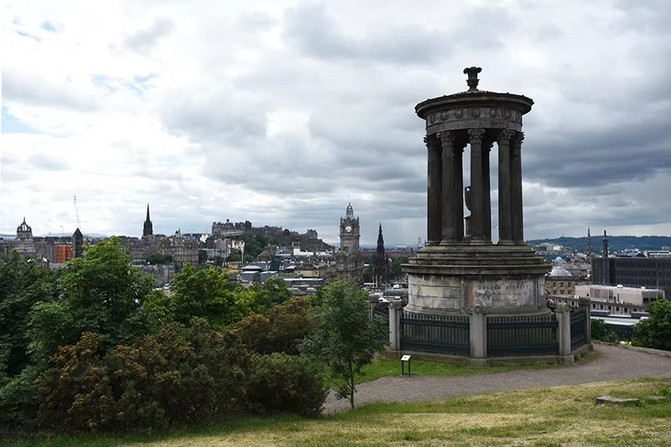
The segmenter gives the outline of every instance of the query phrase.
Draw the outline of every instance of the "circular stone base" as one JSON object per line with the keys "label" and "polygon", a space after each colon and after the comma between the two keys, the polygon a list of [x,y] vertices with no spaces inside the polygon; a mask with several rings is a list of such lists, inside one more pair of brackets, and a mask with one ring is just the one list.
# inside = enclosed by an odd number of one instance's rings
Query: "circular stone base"
{"label": "circular stone base", "polygon": [[535,315],[547,312],[544,284],[544,276],[552,267],[536,256],[533,251],[524,245],[465,245],[429,246],[424,248],[403,267],[408,276],[408,304],[404,310],[414,313],[437,314],[451,314],[468,312],[477,304],[481,305],[487,314],[516,315]]}

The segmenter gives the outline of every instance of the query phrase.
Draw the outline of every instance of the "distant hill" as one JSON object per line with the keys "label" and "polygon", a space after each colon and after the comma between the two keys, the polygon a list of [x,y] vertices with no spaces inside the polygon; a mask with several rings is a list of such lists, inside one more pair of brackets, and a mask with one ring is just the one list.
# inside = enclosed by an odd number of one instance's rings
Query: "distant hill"
{"label": "distant hill", "polygon": [[[609,251],[620,252],[627,249],[652,250],[658,250],[662,248],[671,246],[671,237],[667,236],[612,236],[608,235],[608,241]],[[577,238],[571,237],[560,237],[552,239],[539,239],[526,241],[528,245],[535,246],[544,243],[549,243],[566,247],[579,252],[586,252],[587,242],[587,237],[581,237]],[[592,253],[600,253],[602,250],[603,235],[595,235],[591,237]]]}

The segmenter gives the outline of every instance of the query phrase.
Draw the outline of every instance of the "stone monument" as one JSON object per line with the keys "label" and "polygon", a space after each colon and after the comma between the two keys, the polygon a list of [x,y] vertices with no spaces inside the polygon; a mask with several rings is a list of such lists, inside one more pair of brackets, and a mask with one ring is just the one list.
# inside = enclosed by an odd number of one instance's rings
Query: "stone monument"
{"label": "stone monument", "polygon": [[[537,315],[547,313],[543,276],[552,268],[525,245],[523,231],[522,174],[521,152],[524,135],[522,131],[522,117],[531,110],[534,101],[522,95],[490,92],[478,89],[479,66],[463,69],[468,76],[468,91],[426,100],[414,107],[417,115],[426,121],[426,135],[424,139],[428,150],[428,175],[427,244],[403,267],[408,276],[409,289],[408,304],[404,310],[409,313],[453,315],[473,312],[474,308],[489,315]],[[498,243],[492,243],[492,216],[490,194],[490,152],[495,142],[498,150]],[[466,146],[470,157],[470,185],[464,186],[463,157]],[[471,214],[464,219],[464,201]]]}

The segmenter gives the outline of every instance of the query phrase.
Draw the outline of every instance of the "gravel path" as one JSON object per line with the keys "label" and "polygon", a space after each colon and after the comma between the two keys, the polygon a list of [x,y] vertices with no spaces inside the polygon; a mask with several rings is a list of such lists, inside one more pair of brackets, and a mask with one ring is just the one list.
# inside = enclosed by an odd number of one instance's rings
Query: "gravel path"
{"label": "gravel path", "polygon": [[[424,376],[390,376],[357,386],[356,405],[362,405],[377,402],[420,402],[441,400],[451,397],[478,394],[488,392],[505,391],[537,387],[545,387],[647,377],[671,377],[671,357],[611,345],[595,344],[596,358],[571,365],[545,369],[516,371],[490,374],[480,374],[458,377]],[[349,405],[346,400],[339,400],[331,393],[325,402],[323,414],[329,414],[349,410]]]}

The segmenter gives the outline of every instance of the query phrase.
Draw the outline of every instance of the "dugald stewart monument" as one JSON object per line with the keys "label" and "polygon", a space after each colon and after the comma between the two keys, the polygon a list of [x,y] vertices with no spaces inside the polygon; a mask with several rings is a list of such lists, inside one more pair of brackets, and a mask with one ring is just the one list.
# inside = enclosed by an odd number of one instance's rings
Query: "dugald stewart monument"
{"label": "dugald stewart monument", "polygon": [[[522,95],[478,90],[480,67],[464,68],[469,87],[467,91],[425,100],[415,107],[416,114],[426,122],[425,142],[428,151],[427,244],[403,266],[408,276],[408,302],[404,309],[392,304],[393,314],[398,314],[398,322],[392,322],[392,332],[398,328],[399,337],[390,340],[395,349],[470,356],[472,363],[488,364],[487,358],[510,355],[567,356],[572,348],[561,345],[556,332],[564,317],[551,312],[546,305],[544,278],[551,268],[525,244],[523,226],[522,171],[523,116],[531,110],[534,101]],[[492,243],[491,169],[498,169],[498,241]],[[464,185],[464,159],[470,156],[470,185]],[[498,166],[490,167],[490,156],[495,143],[498,154]],[[500,332],[507,324],[512,332]],[[431,323],[440,328],[428,330]]]}

